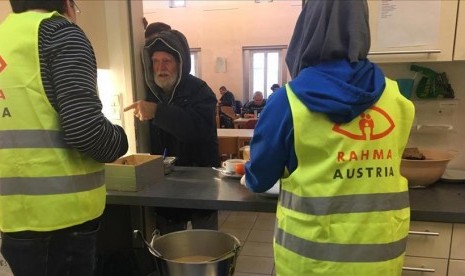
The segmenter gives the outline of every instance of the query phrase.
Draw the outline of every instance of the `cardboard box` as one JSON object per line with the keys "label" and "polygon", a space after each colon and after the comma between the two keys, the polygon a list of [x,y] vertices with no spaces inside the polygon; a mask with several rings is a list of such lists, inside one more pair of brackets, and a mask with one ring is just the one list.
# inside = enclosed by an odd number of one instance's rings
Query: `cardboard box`
{"label": "cardboard box", "polygon": [[164,179],[164,170],[163,157],[159,155],[137,154],[126,156],[121,158],[112,163],[105,163],[105,178],[107,190],[126,191],[139,191],[144,189],[144,187],[158,182]]}

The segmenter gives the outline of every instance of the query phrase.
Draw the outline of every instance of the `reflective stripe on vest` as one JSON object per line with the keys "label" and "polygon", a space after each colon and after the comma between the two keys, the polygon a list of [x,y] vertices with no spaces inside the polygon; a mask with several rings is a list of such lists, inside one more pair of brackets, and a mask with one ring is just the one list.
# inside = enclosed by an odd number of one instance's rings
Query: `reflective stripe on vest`
{"label": "reflective stripe on vest", "polygon": [[17,148],[70,148],[64,141],[62,132],[50,130],[6,130],[4,131],[0,131],[0,148],[4,149]]}
{"label": "reflective stripe on vest", "polygon": [[286,208],[307,214],[318,215],[340,214],[358,212],[370,212],[392,210],[397,210],[409,207],[409,195],[407,191],[398,193],[360,194],[362,195],[347,195],[331,197],[301,197],[283,190],[280,195],[280,205]]}
{"label": "reflective stripe on vest", "polygon": [[0,195],[46,195],[76,193],[95,189],[103,185],[105,178],[104,171],[99,171],[94,173],[82,175],[65,176],[57,177],[44,177],[30,178],[32,177],[24,178],[19,177],[13,178],[0,178]]}
{"label": "reflective stripe on vest", "polygon": [[[351,244],[317,243],[300,238],[285,232],[278,227],[275,234],[276,243],[302,256],[318,260],[322,260],[336,262],[380,262],[393,259],[401,255],[405,250],[407,238],[402,239],[388,244]],[[283,245],[283,241],[285,241],[285,245]]]}

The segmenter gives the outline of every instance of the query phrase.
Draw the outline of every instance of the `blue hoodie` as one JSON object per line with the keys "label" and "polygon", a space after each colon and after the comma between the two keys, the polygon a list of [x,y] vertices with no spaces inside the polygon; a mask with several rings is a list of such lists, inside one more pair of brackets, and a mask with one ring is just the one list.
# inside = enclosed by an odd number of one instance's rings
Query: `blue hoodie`
{"label": "blue hoodie", "polygon": [[[326,114],[329,120],[336,123],[348,123],[374,104],[380,98],[385,87],[384,75],[379,67],[369,61],[366,57],[369,47],[368,11],[364,2],[340,1],[308,1],[297,22],[294,34],[291,40],[286,60],[291,74],[294,78],[289,84],[292,89],[299,99],[312,111]],[[254,135],[251,142],[251,161],[246,164],[246,182],[249,189],[255,192],[263,192],[271,188],[284,174],[293,172],[298,165],[294,147],[294,137],[292,116],[285,88],[282,87],[269,98],[254,131]],[[308,131],[312,131],[312,122],[308,122]],[[352,44],[351,37],[358,42]],[[331,42],[323,47],[327,41]]]}

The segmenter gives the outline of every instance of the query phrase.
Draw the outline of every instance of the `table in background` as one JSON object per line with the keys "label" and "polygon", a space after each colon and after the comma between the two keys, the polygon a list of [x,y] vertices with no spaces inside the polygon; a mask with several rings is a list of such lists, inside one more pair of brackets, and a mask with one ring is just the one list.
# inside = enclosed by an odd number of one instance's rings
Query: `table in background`
{"label": "table in background", "polygon": [[244,146],[249,145],[254,131],[253,129],[223,129],[219,128],[221,129],[217,129],[218,138],[219,142],[219,150],[220,156],[225,155],[231,156],[240,157],[240,149]]}
{"label": "table in background", "polygon": [[234,123],[234,128],[237,129],[252,129],[255,127],[247,127],[247,125],[251,123],[255,126],[255,125],[258,120],[258,118],[238,118],[233,121]]}

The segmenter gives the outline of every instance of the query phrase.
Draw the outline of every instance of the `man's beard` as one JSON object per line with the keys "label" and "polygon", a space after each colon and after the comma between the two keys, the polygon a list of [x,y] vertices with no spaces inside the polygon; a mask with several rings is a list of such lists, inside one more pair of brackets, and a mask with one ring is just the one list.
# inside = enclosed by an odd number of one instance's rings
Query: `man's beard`
{"label": "man's beard", "polygon": [[155,82],[165,93],[170,94],[173,92],[178,76],[178,74],[177,73],[172,76],[167,78],[165,77],[161,78],[154,74],[154,78]]}

